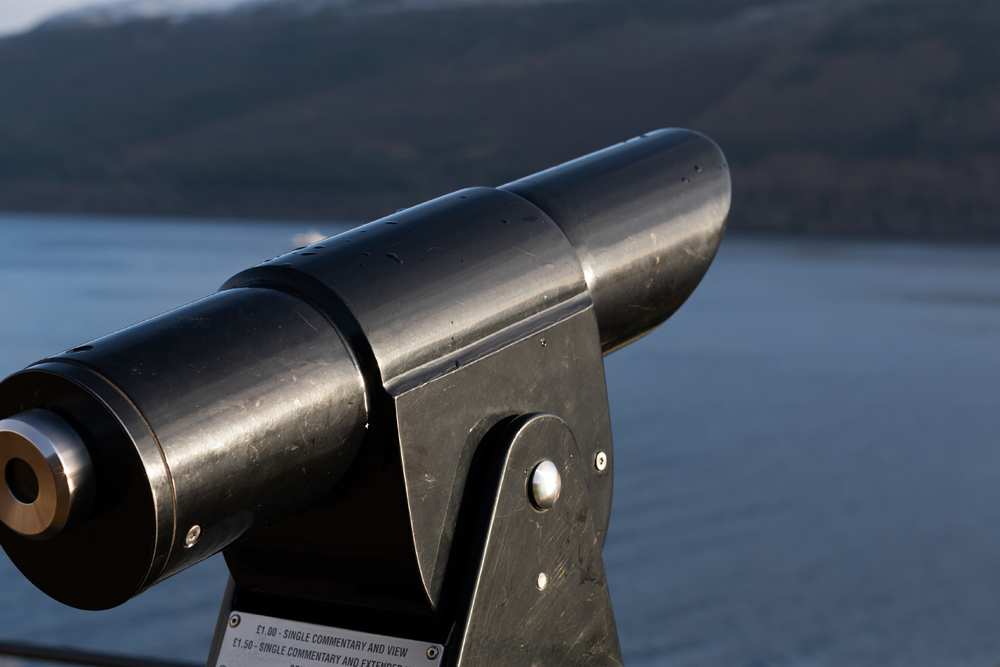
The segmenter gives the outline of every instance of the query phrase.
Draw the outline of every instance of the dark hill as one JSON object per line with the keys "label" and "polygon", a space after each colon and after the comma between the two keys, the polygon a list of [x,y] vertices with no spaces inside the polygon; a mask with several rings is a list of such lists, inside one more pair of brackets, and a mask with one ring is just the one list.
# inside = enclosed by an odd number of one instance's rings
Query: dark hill
{"label": "dark hill", "polygon": [[736,0],[584,0],[553,4],[353,13],[332,9],[302,14],[274,8],[182,21],[134,21],[107,27],[52,26],[0,41],[0,209],[291,217],[370,218],[468,184],[497,184],[647,130],[670,125],[693,127],[716,138],[731,158],[735,188],[733,226],[747,228],[916,234],[1000,235],[1000,39],[1000,7],[987,0],[892,0],[788,2],[762,6]]}

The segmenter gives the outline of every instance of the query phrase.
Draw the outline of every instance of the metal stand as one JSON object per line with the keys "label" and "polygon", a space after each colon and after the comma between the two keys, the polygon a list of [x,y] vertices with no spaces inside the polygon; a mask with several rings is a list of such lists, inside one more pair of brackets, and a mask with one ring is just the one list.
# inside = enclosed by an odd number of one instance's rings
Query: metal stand
{"label": "metal stand", "polygon": [[[458,359],[445,358],[437,371],[388,386],[388,393],[372,409],[391,412],[393,428],[368,434],[371,442],[380,443],[351,476],[361,481],[348,491],[281,522],[226,552],[234,583],[221,614],[209,666],[339,664],[356,657],[360,667],[391,665],[531,665],[558,660],[573,665],[620,665],[621,655],[600,552],[610,512],[613,455],[601,349],[591,301],[585,296],[523,322]],[[314,651],[317,634],[338,646],[397,645],[418,662],[392,662],[364,652]],[[542,479],[549,490],[532,488],[545,462],[556,478]],[[245,629],[246,618],[265,628],[263,636]],[[562,489],[552,498],[553,479]]]}

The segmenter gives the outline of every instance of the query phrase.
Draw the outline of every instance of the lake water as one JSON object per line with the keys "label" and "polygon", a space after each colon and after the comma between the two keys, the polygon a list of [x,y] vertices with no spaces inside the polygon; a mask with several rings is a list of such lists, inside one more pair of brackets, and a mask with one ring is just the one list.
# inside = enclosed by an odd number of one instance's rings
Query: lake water
{"label": "lake water", "polygon": [[[616,452],[616,488],[611,527],[604,556],[627,666],[997,666],[1000,662],[1000,246],[848,241],[732,236],[725,241],[714,266],[689,303],[661,329],[606,359]],[[5,375],[35,360],[209,293],[237,270],[290,249],[292,235],[309,229],[301,224],[109,219],[0,215],[0,374]],[[39,593],[0,555],[0,638],[193,661],[204,661],[225,581],[225,565],[215,557],[110,612],[79,612],[55,604]],[[340,230],[336,225],[318,225],[328,235]]]}

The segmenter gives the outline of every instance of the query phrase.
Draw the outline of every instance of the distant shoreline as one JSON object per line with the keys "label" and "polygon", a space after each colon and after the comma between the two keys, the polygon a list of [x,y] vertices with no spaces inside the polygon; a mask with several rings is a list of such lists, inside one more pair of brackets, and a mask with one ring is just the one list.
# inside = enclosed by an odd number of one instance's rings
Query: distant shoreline
{"label": "distant shoreline", "polygon": [[[219,225],[231,225],[235,227],[258,226],[281,226],[302,234],[318,233],[324,236],[333,236],[377,219],[360,219],[352,221],[312,218],[264,218],[223,216],[187,215],[75,213],[71,212],[0,211],[0,224],[26,222],[42,224],[46,222],[93,223],[109,223],[127,225],[158,224],[173,224],[187,226],[202,224]],[[726,239],[772,240],[777,243],[807,240],[852,243],[860,242],[932,244],[953,247],[975,245],[1000,246],[1000,235],[974,236],[919,234],[904,235],[853,231],[819,231],[730,228],[726,232]]]}
{"label": "distant shoreline", "polygon": [[777,0],[762,9],[737,0],[597,0],[582,2],[490,4],[419,11],[341,12],[329,7],[304,15],[269,4],[266,11],[170,20],[126,20],[112,25],[50,27],[0,39],[0,210],[279,220],[373,219],[466,186],[502,184],[662,126],[688,127],[709,135],[725,150],[733,178],[732,229],[907,238],[1000,238],[1000,31],[1000,14],[992,0],[946,3],[939,0]]}

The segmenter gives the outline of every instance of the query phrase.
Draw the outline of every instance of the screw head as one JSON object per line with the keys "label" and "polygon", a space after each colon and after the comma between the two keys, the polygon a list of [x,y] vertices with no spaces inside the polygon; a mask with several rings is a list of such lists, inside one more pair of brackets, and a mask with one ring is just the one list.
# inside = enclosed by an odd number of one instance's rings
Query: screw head
{"label": "screw head", "polygon": [[555,464],[550,460],[546,459],[539,463],[535,468],[531,476],[531,493],[532,501],[536,508],[543,511],[550,509],[558,500],[561,490],[561,476]]}
{"label": "screw head", "polygon": [[233,614],[229,620],[229,627],[235,628],[240,625],[241,619],[238,614]]}
{"label": "screw head", "polygon": [[202,534],[202,528],[198,525],[194,525],[189,530],[185,538],[185,548],[191,548],[199,541]]}
{"label": "screw head", "polygon": [[437,646],[431,646],[427,648],[426,654],[428,659],[433,660],[437,659],[439,655],[439,650]]}
{"label": "screw head", "polygon": [[548,581],[547,576],[545,572],[540,572],[537,577],[536,583],[538,590],[544,591],[547,586]]}
{"label": "screw head", "polygon": [[606,469],[608,461],[606,453],[603,451],[598,451],[596,455],[594,460],[595,466],[598,471],[603,471]]}

